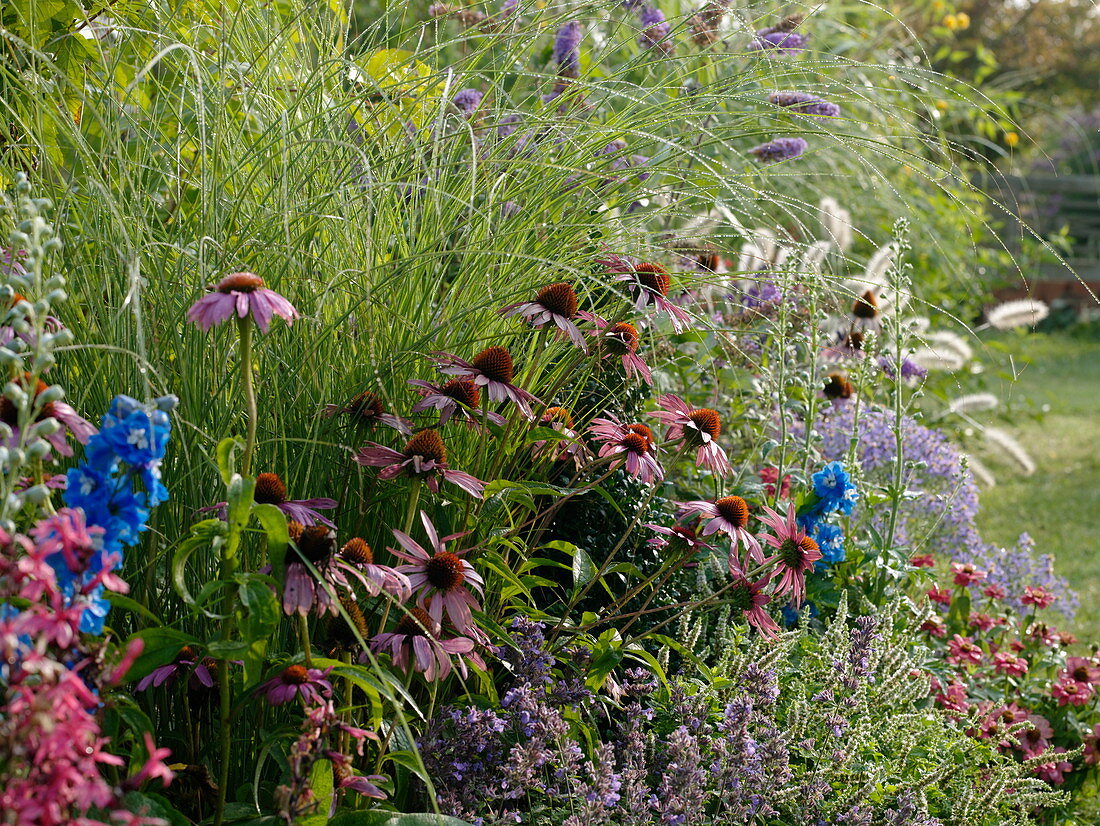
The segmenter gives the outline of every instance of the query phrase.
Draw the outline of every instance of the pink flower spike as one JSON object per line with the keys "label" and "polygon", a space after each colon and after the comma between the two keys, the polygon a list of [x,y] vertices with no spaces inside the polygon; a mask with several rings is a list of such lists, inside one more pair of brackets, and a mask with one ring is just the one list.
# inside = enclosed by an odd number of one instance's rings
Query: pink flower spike
{"label": "pink flower spike", "polygon": [[127,785],[131,788],[138,788],[148,780],[159,778],[165,786],[170,784],[176,774],[162,761],[171,755],[171,750],[167,748],[157,748],[152,735],[148,732],[143,732],[144,741],[148,757],[146,762],[139,772],[127,780]]}
{"label": "pink flower spike", "polygon": [[187,319],[198,326],[205,332],[227,320],[235,314],[242,319],[251,316],[262,333],[267,333],[273,315],[282,318],[289,324],[300,317],[297,310],[282,296],[266,287],[262,278],[250,272],[240,272],[228,275],[217,284],[214,291],[202,297],[188,310]]}

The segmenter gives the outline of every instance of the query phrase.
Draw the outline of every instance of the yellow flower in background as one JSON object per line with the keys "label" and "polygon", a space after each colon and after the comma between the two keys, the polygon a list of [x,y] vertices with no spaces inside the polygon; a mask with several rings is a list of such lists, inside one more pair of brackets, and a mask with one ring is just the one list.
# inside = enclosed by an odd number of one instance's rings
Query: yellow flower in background
{"label": "yellow flower in background", "polygon": [[970,25],[970,18],[968,14],[964,12],[960,12],[955,15],[959,29],[967,29]]}
{"label": "yellow flower in background", "polygon": [[953,31],[959,29],[959,22],[958,17],[954,14],[949,14],[944,17],[942,22],[948,29]]}
{"label": "yellow flower in background", "polygon": [[936,108],[941,112],[946,112],[949,106],[946,100],[941,99],[937,99],[935,103]]}
{"label": "yellow flower in background", "polygon": [[1007,146],[1011,148],[1015,147],[1019,141],[1019,134],[1013,131],[1005,132],[1004,141]]}

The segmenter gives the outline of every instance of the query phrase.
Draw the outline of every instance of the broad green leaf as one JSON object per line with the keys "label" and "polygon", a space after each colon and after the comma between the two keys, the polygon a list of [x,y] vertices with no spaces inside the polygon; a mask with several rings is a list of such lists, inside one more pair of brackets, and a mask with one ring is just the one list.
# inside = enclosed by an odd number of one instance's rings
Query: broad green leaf
{"label": "broad green leaf", "polygon": [[137,632],[131,639],[141,639],[143,643],[143,650],[126,675],[127,680],[139,680],[160,666],[173,662],[181,649],[187,645],[199,645],[198,638],[172,628],[164,627],[153,627]]}
{"label": "broad green leaf", "polygon": [[333,780],[333,773],[331,761],[323,759],[315,762],[312,768],[310,780],[310,788],[317,805],[314,813],[303,817],[298,820],[299,826],[325,826],[329,821],[329,813],[331,809],[334,791]]}
{"label": "broad green leaf", "polygon": [[216,449],[216,460],[218,468],[225,486],[229,486],[235,474],[235,455],[238,450],[243,448],[243,444],[238,437],[227,437],[219,442]]}
{"label": "broad green leaf", "polygon": [[258,519],[266,535],[267,543],[268,559],[272,569],[272,576],[276,582],[282,582],[285,557],[289,540],[289,536],[286,516],[277,506],[267,503],[253,505],[252,512]]}

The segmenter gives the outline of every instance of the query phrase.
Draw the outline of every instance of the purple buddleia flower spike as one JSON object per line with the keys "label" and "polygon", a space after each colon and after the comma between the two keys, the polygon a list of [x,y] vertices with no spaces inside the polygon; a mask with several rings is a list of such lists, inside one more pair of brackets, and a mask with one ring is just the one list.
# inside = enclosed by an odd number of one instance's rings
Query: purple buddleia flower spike
{"label": "purple buddleia flower spike", "polygon": [[768,164],[790,160],[803,154],[808,147],[808,143],[802,138],[796,137],[786,137],[773,140],[749,149],[749,154],[753,155],[758,161]]}
{"label": "purple buddleia flower spike", "polygon": [[565,23],[557,32],[553,52],[553,58],[558,67],[559,76],[574,78],[578,77],[580,65],[579,46],[583,33],[581,24],[576,20]]}
{"label": "purple buddleia flower spike", "polygon": [[840,108],[837,104],[826,101],[819,97],[808,93],[795,91],[782,91],[773,93],[769,97],[769,102],[799,114],[826,117],[836,117],[840,115]]}

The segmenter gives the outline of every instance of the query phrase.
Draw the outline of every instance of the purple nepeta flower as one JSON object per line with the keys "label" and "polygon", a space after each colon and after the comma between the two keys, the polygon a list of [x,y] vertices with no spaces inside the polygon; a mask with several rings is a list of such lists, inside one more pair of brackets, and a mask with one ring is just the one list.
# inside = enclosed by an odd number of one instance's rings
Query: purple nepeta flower
{"label": "purple nepeta flower", "polygon": [[278,316],[290,323],[299,317],[297,310],[281,295],[265,287],[263,279],[253,273],[242,272],[231,274],[218,283],[214,291],[201,298],[188,310],[187,319],[197,325],[205,332],[229,319],[234,313],[242,320],[251,315],[262,333],[267,333],[272,316]]}
{"label": "purple nepeta flower", "polygon": [[778,55],[793,54],[805,50],[808,37],[799,33],[787,30],[783,30],[773,27],[757,31],[753,39],[748,46],[749,50],[763,52],[770,55]]}
{"label": "purple nepeta flower", "polygon": [[803,154],[808,147],[807,141],[799,137],[785,137],[770,141],[752,148],[748,152],[762,163],[777,163],[793,159]]}
{"label": "purple nepeta flower", "polygon": [[403,453],[376,443],[369,443],[360,449],[353,459],[360,465],[383,468],[378,477],[386,480],[402,475],[417,478],[424,478],[428,487],[433,493],[439,490],[438,476],[461,488],[476,498],[482,498],[484,483],[469,474],[447,467],[447,455],[445,446],[439,433],[433,429],[425,429],[415,434],[406,444]]}
{"label": "purple nepeta flower", "polygon": [[836,117],[840,115],[840,108],[837,104],[826,101],[819,97],[808,93],[795,91],[773,92],[769,97],[770,103],[800,114],[827,117]]}
{"label": "purple nepeta flower", "polygon": [[565,23],[558,31],[555,40],[553,51],[553,58],[558,67],[558,74],[563,77],[575,78],[579,76],[580,59],[579,54],[579,46],[583,33],[581,24],[576,20]]}
{"label": "purple nepeta flower", "polygon": [[497,129],[498,138],[507,138],[519,129],[522,122],[522,116],[516,113],[512,113],[502,116],[498,122]]}
{"label": "purple nepeta flower", "polygon": [[331,696],[332,690],[331,683],[326,679],[331,669],[324,671],[295,664],[286,668],[275,677],[259,686],[257,691],[262,691],[271,705],[281,705],[292,701],[297,697],[308,703],[321,703],[323,699]]}
{"label": "purple nepeta flower", "polygon": [[672,53],[674,45],[669,38],[670,32],[670,27],[663,13],[656,6],[644,5],[638,11],[639,22],[643,28],[638,37],[638,44],[644,48],[655,48],[667,55]]}
{"label": "purple nepeta flower", "polygon": [[467,88],[461,90],[455,94],[452,100],[452,104],[461,112],[464,117],[469,118],[473,116],[483,100],[484,94],[476,89]]}

